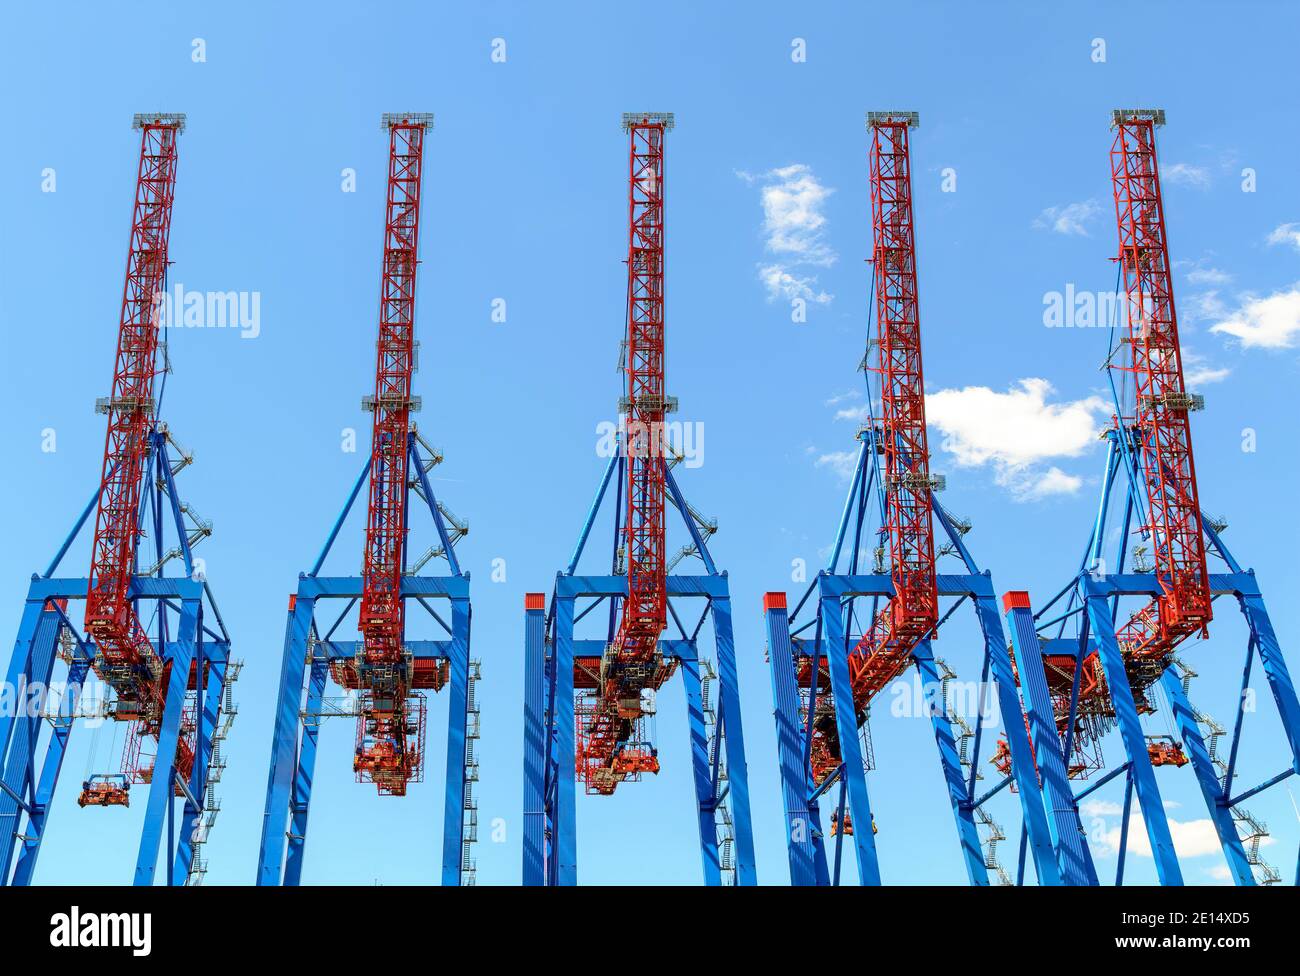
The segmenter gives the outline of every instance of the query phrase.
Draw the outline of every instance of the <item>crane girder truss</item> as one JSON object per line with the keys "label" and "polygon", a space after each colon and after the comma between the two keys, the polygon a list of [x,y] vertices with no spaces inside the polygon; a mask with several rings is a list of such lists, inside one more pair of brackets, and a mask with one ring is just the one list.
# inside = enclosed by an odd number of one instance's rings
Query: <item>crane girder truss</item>
{"label": "crane girder truss", "polygon": [[584,693],[575,713],[578,770],[589,792],[609,795],[619,782],[659,771],[653,748],[646,740],[641,691],[660,687],[674,671],[657,650],[667,619],[665,540],[666,475],[663,419],[672,406],[665,387],[664,256],[664,135],[672,123],[669,118],[650,116],[624,120],[629,136],[628,236],[625,356],[625,394],[619,405],[625,417],[624,449],[626,456],[625,510],[622,528],[628,587],[617,632],[600,663],[598,685],[593,694]]}
{"label": "crane girder truss", "polygon": [[354,768],[360,781],[374,782],[382,795],[405,795],[407,782],[421,780],[424,734],[423,703],[412,698],[413,668],[404,653],[404,602],[400,592],[405,568],[410,415],[415,403],[412,393],[416,283],[424,138],[428,122],[424,117],[385,117],[390,143],[374,395],[365,404],[373,413],[369,498],[358,625],[364,640],[359,662],[340,666],[334,675],[341,685],[363,689]]}
{"label": "crane girder truss", "polygon": [[[121,770],[135,782],[145,782],[150,770],[139,765],[141,739],[158,736],[169,677],[129,595],[136,570],[142,497],[151,459],[151,435],[156,424],[154,388],[158,365],[161,300],[165,294],[170,230],[176,181],[178,138],[184,127],[183,116],[137,117],[135,125],[142,133],[112,386],[109,397],[97,405],[108,417],[84,625],[98,647],[95,671],[117,694],[113,717],[132,723]],[[191,735],[182,734],[177,747],[176,768],[187,776],[194,758]]]}
{"label": "crane girder truss", "polygon": [[1190,635],[1203,631],[1213,615],[1188,415],[1192,402],[1185,389],[1155,143],[1156,113],[1119,113],[1115,120],[1115,135],[1110,155],[1119,244],[1118,255],[1126,298],[1130,365],[1126,368],[1133,378],[1134,416],[1116,420],[1130,423],[1136,433],[1146,505],[1147,526],[1161,593],[1119,630],[1118,637],[1127,656],[1134,660],[1153,659],[1163,664],[1176,645]]}
{"label": "crane girder truss", "polygon": [[[873,227],[873,262],[875,282],[876,361],[867,367],[879,376],[880,412],[871,440],[883,463],[881,473],[885,515],[880,531],[887,549],[894,595],[874,617],[848,659],[860,725],[872,698],[908,666],[915,644],[930,634],[938,618],[932,501],[925,413],[908,132],[912,122],[908,114],[871,118],[870,180]],[[817,718],[811,756],[814,775],[819,782],[836,769],[841,760],[834,729],[834,713],[828,701],[822,701]]]}

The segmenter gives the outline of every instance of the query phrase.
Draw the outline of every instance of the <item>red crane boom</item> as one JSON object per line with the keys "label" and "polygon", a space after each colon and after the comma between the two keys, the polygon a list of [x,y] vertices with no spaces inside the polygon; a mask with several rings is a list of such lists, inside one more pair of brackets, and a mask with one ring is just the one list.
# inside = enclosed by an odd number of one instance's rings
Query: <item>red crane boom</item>
{"label": "red crane boom", "polygon": [[[869,157],[876,306],[876,365],[867,367],[879,374],[880,413],[874,433],[874,448],[883,459],[881,476],[885,505],[882,533],[886,538],[894,595],[876,616],[848,658],[859,725],[872,698],[907,667],[913,647],[933,630],[938,617],[929,461],[925,412],[908,130],[919,122],[916,113],[874,112],[867,116],[872,139]],[[811,765],[818,783],[841,763],[832,702],[822,698],[814,723]]]}
{"label": "red crane boom", "polygon": [[[664,255],[664,135],[674,124],[670,112],[624,116],[623,126],[630,138],[629,167],[625,390],[619,409],[625,415],[626,495],[623,530],[628,588],[617,633],[602,659],[595,697],[577,710],[578,768],[589,791],[608,794],[628,775],[658,771],[658,760],[639,732],[643,717],[641,691],[660,687],[672,673],[673,665],[663,663],[656,646],[666,624],[664,417],[673,406],[665,388]],[[590,676],[577,673],[579,687],[592,684]]]}
{"label": "red crane boom", "polygon": [[404,603],[400,593],[405,564],[410,413],[419,406],[412,394],[416,281],[424,136],[432,120],[428,115],[386,115],[383,120],[390,137],[382,276],[374,394],[364,402],[373,413],[369,500],[358,627],[364,639],[360,664],[349,662],[335,668],[335,677],[342,685],[363,689],[354,768],[362,780],[374,782],[381,794],[400,795],[421,775],[423,751],[423,698],[410,692],[415,685],[404,655]]}
{"label": "red crane boom", "polygon": [[1118,254],[1127,301],[1128,339],[1135,396],[1132,424],[1140,443],[1140,461],[1147,502],[1147,527],[1161,593],[1118,632],[1121,647],[1139,670],[1143,661],[1156,661],[1160,669],[1173,648],[1186,637],[1204,630],[1213,615],[1188,416],[1196,401],[1185,390],[1155,144],[1155,128],[1163,123],[1163,111],[1117,110],[1114,115],[1115,135],[1110,157],[1119,242]]}
{"label": "red crane boom", "polygon": [[[130,597],[131,580],[136,571],[140,505],[156,417],[154,385],[157,374],[161,302],[165,294],[169,240],[177,167],[177,141],[184,127],[184,115],[136,116],[132,127],[142,132],[128,255],[111,394],[96,405],[108,418],[86,605],[85,628],[99,649],[94,670],[116,691],[115,718],[135,723],[123,771],[138,781],[147,771],[136,768],[140,737],[158,734],[168,675],[159,665],[159,658]],[[183,734],[178,745],[177,767],[185,776],[193,762],[192,748]]]}

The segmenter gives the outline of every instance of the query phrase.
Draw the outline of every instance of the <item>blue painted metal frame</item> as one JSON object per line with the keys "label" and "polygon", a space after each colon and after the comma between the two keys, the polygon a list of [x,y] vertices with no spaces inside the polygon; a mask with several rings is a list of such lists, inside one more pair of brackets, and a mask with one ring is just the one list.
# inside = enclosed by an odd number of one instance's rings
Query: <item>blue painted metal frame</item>
{"label": "blue painted metal frame", "polygon": [[[1122,772],[1125,776],[1126,788],[1117,884],[1122,884],[1131,797],[1136,792],[1161,885],[1182,885],[1183,877],[1137,709],[1125,672],[1116,634],[1120,596],[1155,597],[1161,590],[1154,572],[1124,572],[1129,531],[1139,518],[1142,495],[1133,444],[1113,429],[1108,434],[1106,469],[1097,514],[1078,574],[1031,619],[1025,610],[1012,629],[1034,628],[1043,655],[1085,656],[1098,651],[1125,752],[1125,762],[1075,797],[1076,802]],[[1300,703],[1253,571],[1244,571],[1204,512],[1201,520],[1209,554],[1221,559],[1230,572],[1209,574],[1211,591],[1217,597],[1234,596],[1250,631],[1227,776],[1221,779],[1211,759],[1197,715],[1173,666],[1167,668],[1159,680],[1235,884],[1250,887],[1257,883],[1233,819],[1232,806],[1300,772]],[[1291,759],[1291,767],[1257,787],[1233,796],[1233,784],[1251,665],[1258,654],[1276,705]],[[1123,524],[1116,566],[1121,572],[1106,574],[1103,543],[1107,519],[1121,471],[1126,475]],[[1035,730],[1052,731],[1035,744],[1064,758],[1071,750],[1069,739],[1062,743],[1052,724],[1043,722]],[[1066,636],[1065,629],[1076,616],[1076,635]],[[1068,596],[1064,611],[1047,616]],[[1072,718],[1078,692],[1077,679],[1070,710]],[[1083,856],[1088,856],[1086,840],[1081,838]],[[1029,644],[1030,629],[1020,643]]]}
{"label": "blue painted metal frame", "polygon": [[[838,884],[843,831],[836,835],[834,875],[828,865],[818,800],[834,778],[841,782],[840,819],[846,806],[856,828],[852,833],[861,885],[881,884],[870,800],[848,668],[851,641],[845,619],[852,620],[855,598],[871,597],[873,605],[894,595],[889,574],[857,572],[872,485],[879,479],[871,429],[859,433],[861,446],[827,570],[821,571],[791,613],[782,605],[768,605],[765,612],[791,881],[800,886]],[[958,597],[943,619],[968,600],[973,604],[984,641],[983,669],[993,680],[1011,751],[1012,773],[1004,783],[1016,782],[1028,842],[1040,884],[1060,885],[1063,872],[1054,850],[1016,684],[989,573],[979,569],[950,518],[935,501],[934,516],[967,571],[962,574],[938,574],[939,595]],[[919,672],[955,822],[958,840],[969,883],[981,886],[990,882],[976,826],[974,811],[1002,787],[977,797],[974,776],[965,779],[929,638],[920,642],[912,655]],[[813,783],[809,760],[812,730],[803,713],[794,660],[798,650],[811,656],[812,698],[820,694],[817,684],[821,663],[825,661],[830,677],[843,764],[820,788]],[[792,631],[792,621],[815,594],[814,619]],[[851,542],[847,574],[837,573],[846,541]],[[978,761],[982,724],[976,728],[972,772]],[[797,636],[806,628],[816,626],[813,638]]]}
{"label": "blue painted metal frame", "polygon": [[[624,456],[611,456],[566,569],[557,574],[548,609],[525,609],[524,835],[522,876],[525,886],[577,884],[576,761],[573,666],[575,657],[599,657],[608,641],[576,639],[574,624],[608,600],[609,640],[616,626],[618,601],[627,595],[627,578],[622,575],[577,575],[577,569],[611,482],[619,475],[619,496],[614,507],[614,547],[618,546]],[[735,880],[738,885],[756,885],[755,856],[727,573],[719,572],[670,468],[665,476],[673,507],[680,515],[706,571],[703,575],[669,574],[667,581],[671,617],[682,636],[658,641],[664,657],[677,659],[686,691],[688,726],[704,882],[711,886],[722,885],[723,873],[715,816],[721,803],[728,803],[732,816]],[[699,635],[707,616],[712,622],[720,695],[712,741],[703,707]],[[689,630],[677,615],[676,603],[687,600],[705,600],[705,612]],[[720,762],[725,750],[726,782],[720,781]],[[579,612],[575,603],[588,596],[593,602]]]}
{"label": "blue painted metal frame", "polygon": [[[206,793],[217,711],[223,695],[231,643],[206,582],[196,576],[165,433],[157,430],[150,435],[150,452],[144,473],[150,486],[143,494],[139,517],[150,517],[158,564],[164,557],[163,529],[169,523],[177,538],[186,576],[163,576],[160,564],[154,576],[135,575],[130,592],[142,621],[152,617],[141,608],[151,603],[155,606],[156,648],[163,663],[171,662],[173,674],[188,675],[192,662],[198,662],[198,724],[195,759],[180,817],[180,831],[175,830],[175,752],[182,719],[186,681],[171,681],[164,709],[155,768],[147,795],[133,880],[136,885],[154,884],[164,828],[175,841],[165,858],[167,884],[183,884],[191,869],[197,823],[203,811],[194,803]],[[24,887],[32,882],[82,692],[98,649],[83,637],[59,603],[85,600],[90,580],[53,576],[97,505],[97,488],[44,573],[32,577],[7,673],[8,688],[52,688],[60,633],[70,634],[74,648],[58,701],[59,717],[42,736],[47,697],[36,714],[0,714],[0,756],[4,757],[0,794],[0,883]],[[44,757],[38,769],[36,757],[43,745]],[[204,622],[215,621],[215,631]]]}
{"label": "blue painted metal frame", "polygon": [[[358,576],[334,577],[318,575],[369,474],[370,464],[367,460],[309,573],[302,573],[288,613],[256,884],[295,886],[301,884],[321,712],[331,661],[354,657],[360,646],[357,640],[335,640],[332,633],[362,594],[363,580]],[[411,575],[403,577],[402,598],[426,610],[447,637],[439,640],[410,640],[404,644],[415,659],[447,659],[449,706],[440,884],[453,887],[462,884],[468,717],[469,659],[471,623],[470,574],[462,571],[426,471],[424,459],[413,433],[409,440],[412,473],[418,481],[449,567],[448,575]],[[344,608],[328,628],[317,628],[316,614],[320,602],[346,600]],[[429,599],[449,602],[450,623],[428,605]]]}

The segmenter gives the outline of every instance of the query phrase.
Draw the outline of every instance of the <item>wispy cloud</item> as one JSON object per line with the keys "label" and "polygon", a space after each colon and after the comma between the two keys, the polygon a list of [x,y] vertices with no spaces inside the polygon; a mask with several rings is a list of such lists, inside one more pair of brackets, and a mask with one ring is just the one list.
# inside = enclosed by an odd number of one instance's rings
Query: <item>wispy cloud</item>
{"label": "wispy cloud", "polygon": [[816,274],[807,269],[830,267],[839,257],[826,239],[826,220],[824,204],[834,190],[820,183],[809,165],[796,163],[759,174],[737,172],[741,180],[760,187],[760,200],[764,215],[765,249],[774,259],[759,263],[758,274],[767,291],[769,300],[798,298],[825,305],[833,300],[833,295],[818,287]]}
{"label": "wispy cloud", "polygon": [[942,390],[926,397],[928,422],[942,433],[940,445],[962,467],[991,466],[996,483],[1007,489],[1016,501],[1030,501],[1079,491],[1083,479],[1046,462],[1056,459],[1082,456],[1096,441],[1101,421],[1111,409],[1101,398],[1093,396],[1071,401],[1049,402],[1054,389],[1046,379],[1026,377],[1003,393],[979,386]]}
{"label": "wispy cloud", "polygon": [[847,482],[852,479],[859,452],[850,450],[820,454],[815,461],[815,466],[819,468],[828,468],[832,471],[843,481]]}
{"label": "wispy cloud", "polygon": [[1047,229],[1060,234],[1069,235],[1088,236],[1087,224],[1100,214],[1101,209],[1096,200],[1089,200],[1045,208],[1033,222],[1034,228]]}
{"label": "wispy cloud", "polygon": [[1267,240],[1269,245],[1276,245],[1283,244],[1288,245],[1300,251],[1300,223],[1290,222],[1279,225],[1270,233]]}
{"label": "wispy cloud", "polygon": [[1245,295],[1236,309],[1229,311],[1219,302],[1219,321],[1210,328],[1211,332],[1232,337],[1240,342],[1243,348],[1285,349],[1293,347],[1300,332],[1300,282],[1289,288],[1264,297]]}
{"label": "wispy cloud", "polygon": [[1219,382],[1227,378],[1231,373],[1231,369],[1227,367],[1216,366],[1205,357],[1185,347],[1182,356],[1186,372],[1185,377],[1186,385],[1191,388],[1195,388]]}
{"label": "wispy cloud", "polygon": [[1226,284],[1232,281],[1232,275],[1217,268],[1211,267],[1198,267],[1186,273],[1187,279],[1191,284],[1217,286]]}
{"label": "wispy cloud", "polygon": [[1207,189],[1211,183],[1211,176],[1208,168],[1186,163],[1179,162],[1160,167],[1160,175],[1164,181],[1171,184],[1187,186],[1199,189]]}

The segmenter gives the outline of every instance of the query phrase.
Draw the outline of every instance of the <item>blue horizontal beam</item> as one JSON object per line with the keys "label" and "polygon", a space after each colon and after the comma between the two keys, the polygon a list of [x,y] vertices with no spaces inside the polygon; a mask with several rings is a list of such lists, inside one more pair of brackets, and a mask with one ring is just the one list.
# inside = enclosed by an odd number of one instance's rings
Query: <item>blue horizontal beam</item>
{"label": "blue horizontal beam", "polygon": [[[688,661],[697,660],[696,641],[680,639],[661,639],[656,646],[665,657]],[[605,640],[593,639],[574,639],[573,643],[574,657],[590,658],[602,656],[608,644]]]}
{"label": "blue horizontal beam", "polygon": [[[409,650],[415,659],[447,659],[452,644],[451,640],[409,640],[403,642],[404,649]],[[327,661],[355,659],[362,646],[362,642],[350,640],[346,641],[332,640],[320,642],[319,646],[327,649]]]}
{"label": "blue horizontal beam", "polygon": [[[135,576],[132,581],[130,592],[131,598],[172,598],[184,600],[198,600],[204,595],[204,583],[187,577],[147,577]],[[89,589],[89,578],[61,578],[49,579],[33,576],[27,599],[84,599]]]}
{"label": "blue horizontal beam", "polygon": [[[893,597],[894,591],[891,579],[887,574],[837,575],[822,573],[818,578],[822,597],[876,596]],[[990,576],[983,574],[939,574],[936,578],[938,593],[944,596],[966,596],[992,598],[996,596]]]}
{"label": "blue horizontal beam", "polygon": [[[571,576],[559,574],[556,583],[556,595],[562,599],[582,597],[627,596],[627,580],[626,576],[596,575]],[[727,573],[715,575],[694,576],[682,575],[671,575],[667,577],[667,592],[670,597],[697,597],[728,598]]]}
{"label": "blue horizontal beam", "polygon": [[[458,576],[403,576],[402,581],[402,597],[427,597],[453,599],[469,599],[469,574]],[[300,576],[297,594],[302,598],[322,599],[359,598],[363,592],[363,580],[359,577],[314,577],[305,575]]]}
{"label": "blue horizontal beam", "polygon": [[[1125,595],[1157,595],[1162,591],[1159,582],[1154,573],[1127,573],[1102,576],[1085,575],[1088,592],[1104,596]],[[1253,572],[1248,571],[1243,573],[1209,574],[1210,591],[1215,595],[1257,596],[1260,592]]]}

